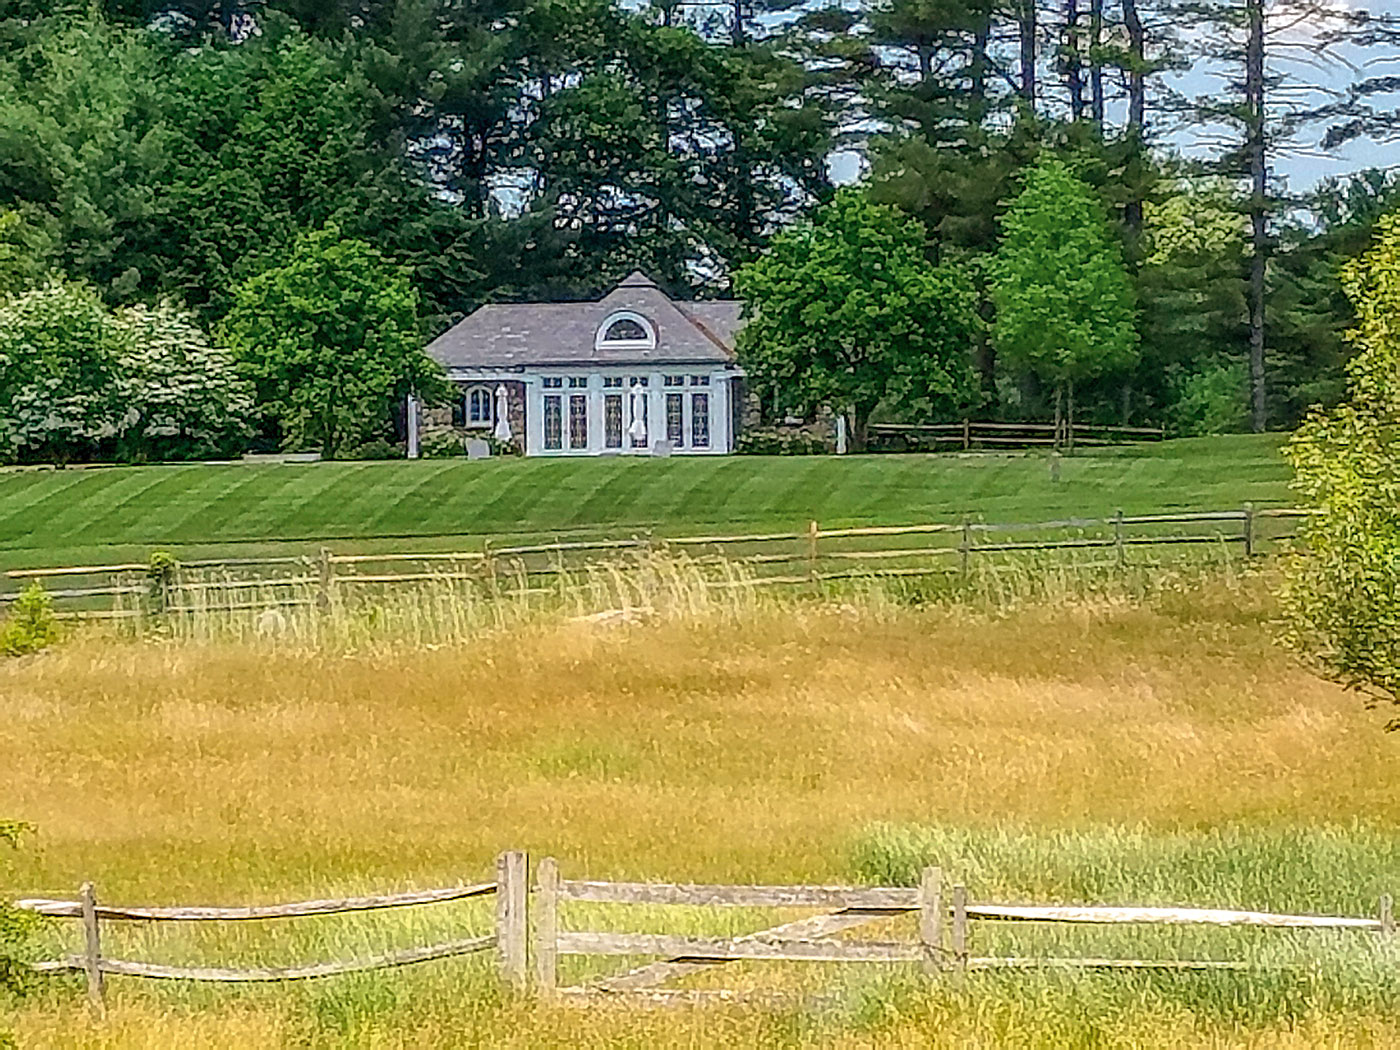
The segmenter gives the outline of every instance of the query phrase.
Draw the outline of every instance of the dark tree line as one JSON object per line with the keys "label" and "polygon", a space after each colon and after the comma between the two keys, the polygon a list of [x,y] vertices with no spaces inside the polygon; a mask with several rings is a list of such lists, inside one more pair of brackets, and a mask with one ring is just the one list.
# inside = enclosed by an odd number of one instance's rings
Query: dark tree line
{"label": "dark tree line", "polygon": [[[1002,218],[1029,167],[1054,154],[1097,192],[1120,237],[1136,294],[1141,354],[1077,391],[1081,416],[1167,423],[1181,430],[1290,425],[1310,403],[1338,396],[1351,308],[1337,281],[1338,262],[1357,253],[1397,194],[1395,179],[1373,172],[1325,185],[1307,199],[1290,196],[1278,173],[1290,150],[1397,137],[1393,77],[1350,75],[1341,59],[1391,54],[1400,43],[1396,20],[1300,0],[875,0],[855,6],[812,0],[655,0],[639,8],[609,0],[119,0],[69,9],[38,0],[0,0],[0,219],[0,281],[51,271],[90,282],[113,307],[174,296],[216,328],[241,284],[286,259],[301,236],[330,224],[410,268],[431,331],[487,300],[595,296],[633,268],[646,269],[679,295],[728,294],[732,273],[832,193],[830,166],[860,158],[872,196],[922,220],[929,263],[965,266],[983,322],[970,347],[984,414],[1047,417],[1052,393],[995,352],[987,266],[1002,238]],[[1205,129],[1205,148],[1180,156],[1173,146],[1185,128]]]}

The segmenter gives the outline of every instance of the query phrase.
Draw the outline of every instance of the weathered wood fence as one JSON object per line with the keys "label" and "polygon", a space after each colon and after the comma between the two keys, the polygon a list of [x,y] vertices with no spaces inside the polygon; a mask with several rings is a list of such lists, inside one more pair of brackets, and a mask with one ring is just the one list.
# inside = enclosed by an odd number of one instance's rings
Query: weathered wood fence
{"label": "weathered wood fence", "polygon": [[[1000,956],[972,954],[972,921],[1149,926],[1261,927],[1274,929],[1366,931],[1390,938],[1394,933],[1391,897],[1381,897],[1376,917],[1323,916],[1220,909],[974,903],[963,883],[946,884],[940,867],[925,868],[918,887],[867,887],[702,885],[574,881],[562,879],[553,858],[543,858],[536,870],[534,944],[536,982],[540,994],[591,997],[635,992],[651,1000],[733,998],[736,992],[666,989],[667,982],[737,960],[919,964],[927,975],[961,975],[970,970],[1080,969],[1085,970],[1242,971],[1254,968],[1251,963],[1229,960]],[[740,936],[723,938],[681,936],[665,933],[561,932],[560,909],[563,902],[746,908],[820,908],[826,913]],[[584,984],[559,987],[558,960],[566,955],[661,956],[662,960]],[[911,912],[917,914],[917,940],[852,940],[838,935],[865,925]]]}
{"label": "weathered wood fence", "polygon": [[1062,421],[1058,428],[1054,423],[983,422],[966,419],[958,423],[938,424],[872,424],[868,427],[875,450],[908,451],[943,449],[950,446],[968,451],[979,448],[1021,448],[1041,446],[1063,447],[1071,450],[1077,446],[1098,446],[1164,440],[1165,432],[1162,428],[1085,424],[1070,420]]}
{"label": "weathered wood fence", "polygon": [[865,577],[912,577],[969,572],[973,559],[1016,552],[1064,551],[1107,555],[1101,566],[1127,566],[1131,550],[1210,545],[1238,550],[1247,558],[1292,535],[1279,525],[1306,516],[1307,512],[1284,508],[1256,509],[1248,505],[1236,510],[1074,518],[1024,523],[961,522],[824,528],[815,520],[799,531],[752,534],[658,537],[648,534],[619,538],[507,544],[487,537],[478,550],[338,553],[323,547],[316,556],[287,555],[189,561],[157,565],[139,563],[9,570],[3,576],[10,589],[0,595],[0,609],[31,581],[42,582],[63,613],[84,618],[109,619],[302,605],[328,607],[334,596],[373,593],[373,589],[438,581],[471,584],[490,597],[548,592],[559,579],[588,568],[654,552],[672,552],[704,567],[742,566],[744,578],[716,577],[715,586],[774,586],[808,584]]}
{"label": "weathered wood fence", "polygon": [[[104,977],[108,975],[182,981],[233,983],[297,981],[401,966],[498,949],[501,970],[518,985],[525,971],[525,919],[528,891],[525,854],[511,851],[499,856],[495,882],[389,895],[312,900],[276,905],[241,907],[117,907],[98,904],[94,883],[83,883],[77,900],[28,899],[17,901],[15,907],[49,917],[81,920],[84,946],[82,953],[33,964],[37,973],[55,975],[78,971],[85,975],[89,1002],[96,1013],[104,1010]],[[102,952],[102,926],[104,922],[183,923],[289,919],[363,912],[458,901],[495,894],[497,906],[494,932],[360,958],[297,966],[237,968],[176,966],[111,958]]]}
{"label": "weathered wood fence", "polygon": [[[969,971],[1046,969],[1198,971],[1246,971],[1256,964],[1224,959],[1056,957],[974,954],[974,922],[1096,925],[1101,926],[1203,926],[1370,933],[1389,940],[1395,932],[1391,897],[1381,896],[1375,917],[1314,915],[1209,908],[1007,904],[975,902],[962,882],[947,883],[940,867],[924,868],[917,887],[713,885],[565,880],[555,859],[546,856],[532,867],[525,852],[508,851],[499,855],[495,882],[400,894],[249,907],[115,907],[98,904],[92,883],[84,883],[78,901],[30,899],[16,905],[47,916],[82,920],[84,952],[35,965],[40,974],[84,973],[92,1009],[103,1011],[104,976],[229,983],[293,981],[395,967],[494,950],[500,980],[513,992],[582,999],[629,994],[651,1002],[745,998],[737,989],[677,989],[670,982],[737,961],[823,962],[918,965],[928,976],[958,979]],[[300,918],[457,901],[495,894],[495,929],[488,934],[356,959],[293,967],[178,967],[108,958],[102,951],[102,922],[216,922]],[[566,929],[566,906],[576,903],[742,909],[812,909],[820,913],[740,936],[720,937]],[[567,956],[650,957],[655,961],[575,985],[560,986],[560,959]],[[913,939],[856,940],[841,936],[860,927],[910,913],[918,917]]]}

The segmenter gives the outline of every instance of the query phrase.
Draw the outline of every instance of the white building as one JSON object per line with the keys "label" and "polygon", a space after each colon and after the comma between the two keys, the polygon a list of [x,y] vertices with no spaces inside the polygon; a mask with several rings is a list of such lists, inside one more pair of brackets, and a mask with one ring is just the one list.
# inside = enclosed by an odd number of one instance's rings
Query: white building
{"label": "white building", "polygon": [[741,323],[738,301],[674,301],[641,273],[633,273],[599,302],[496,304],[481,307],[427,346],[427,353],[440,363],[459,393],[451,411],[428,413],[427,426],[512,437],[528,455],[583,456],[670,453],[715,455],[732,452],[741,416],[742,374],[735,361],[734,340]]}

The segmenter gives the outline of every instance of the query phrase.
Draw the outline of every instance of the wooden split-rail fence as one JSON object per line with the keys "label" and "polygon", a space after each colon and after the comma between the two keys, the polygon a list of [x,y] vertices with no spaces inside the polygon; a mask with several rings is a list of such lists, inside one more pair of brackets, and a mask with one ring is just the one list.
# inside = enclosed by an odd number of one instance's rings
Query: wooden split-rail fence
{"label": "wooden split-rail fence", "polygon": [[303,605],[329,607],[337,597],[354,597],[397,585],[445,582],[474,586],[488,598],[552,593],[552,585],[578,571],[651,552],[672,552],[704,568],[740,567],[742,575],[715,573],[714,587],[795,586],[871,577],[897,578],[969,573],[974,559],[1016,553],[1062,551],[1105,557],[1096,567],[1127,567],[1132,550],[1210,546],[1238,550],[1247,558],[1292,535],[1279,525],[1308,515],[1302,510],[1245,506],[1237,510],[1073,518],[1027,523],[960,522],[823,528],[816,520],[793,532],[669,537],[639,536],[520,544],[486,538],[478,550],[339,553],[323,547],[318,554],[23,569],[4,572],[0,609],[32,581],[41,582],[63,615],[99,619],[126,619]]}
{"label": "wooden split-rail fence", "polygon": [[1163,428],[1085,424],[1065,419],[1058,426],[1054,423],[982,422],[966,419],[957,423],[935,424],[869,424],[872,447],[880,451],[896,451],[945,450],[950,447],[964,450],[1020,448],[1052,446],[1072,450],[1077,446],[1089,447],[1165,440]]}
{"label": "wooden split-rail fence", "polygon": [[[103,1012],[105,976],[231,983],[295,981],[401,966],[494,950],[500,980],[513,992],[575,1001],[626,995],[650,1002],[729,1000],[770,997],[731,989],[677,989],[672,982],[737,961],[825,962],[917,965],[929,976],[960,980],[969,970],[1246,971],[1256,967],[1245,961],[1214,959],[1003,956],[974,954],[973,922],[1241,928],[1371,933],[1389,941],[1396,933],[1391,896],[1381,896],[1375,916],[1304,915],[1212,908],[984,903],[973,901],[965,884],[946,881],[940,867],[927,867],[916,887],[777,886],[615,882],[564,879],[558,861],[546,856],[533,865],[525,851],[506,851],[498,857],[494,882],[401,894],[249,907],[115,907],[98,904],[92,882],[84,884],[77,901],[28,899],[16,906],[47,916],[82,920],[84,951],[33,966],[40,974],[84,973],[91,1007]],[[102,922],[218,922],[301,918],[458,901],[490,894],[495,895],[495,926],[490,933],[363,958],[303,966],[242,968],[171,966],[110,958],[102,952]],[[809,909],[818,913],[743,935],[727,937],[569,929],[565,911],[573,903],[743,909]],[[566,987],[560,984],[560,959],[569,956],[651,958],[651,962]],[[918,916],[914,939],[857,940],[842,936],[863,926],[910,914]]]}

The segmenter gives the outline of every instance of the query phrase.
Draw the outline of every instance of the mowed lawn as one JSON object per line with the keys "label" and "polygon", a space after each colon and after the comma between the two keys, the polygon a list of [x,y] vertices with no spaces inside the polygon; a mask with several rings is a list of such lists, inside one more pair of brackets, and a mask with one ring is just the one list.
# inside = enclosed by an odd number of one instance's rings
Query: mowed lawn
{"label": "mowed lawn", "polygon": [[993,522],[1030,522],[1060,517],[1239,507],[1246,500],[1261,506],[1285,504],[1287,472],[1277,435],[1245,435],[1086,451],[1063,459],[1055,481],[1044,453],[825,457],[623,458],[579,460],[445,460],[303,464],[172,465],[74,470],[27,470],[0,474],[0,568],[142,558],[158,547],[191,557],[307,550],[324,543],[339,549],[442,548],[467,537],[614,534],[650,529],[661,535],[683,535],[720,527],[735,531],[802,530],[814,518],[826,526],[954,521],[964,514]]}

